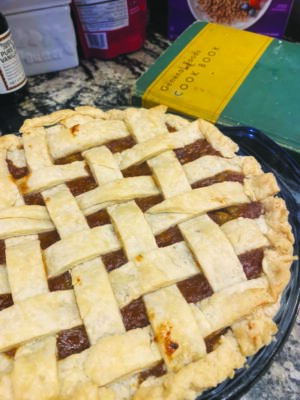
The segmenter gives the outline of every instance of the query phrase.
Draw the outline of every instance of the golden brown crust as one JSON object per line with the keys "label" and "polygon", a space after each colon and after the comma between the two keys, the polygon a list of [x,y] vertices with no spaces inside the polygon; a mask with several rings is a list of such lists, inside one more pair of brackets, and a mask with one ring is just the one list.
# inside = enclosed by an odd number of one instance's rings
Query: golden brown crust
{"label": "golden brown crust", "polygon": [[273,339],[273,335],[277,334],[277,327],[271,318],[265,315],[263,307],[257,309],[254,313],[233,324],[232,329],[240,347],[242,354],[246,356],[250,356],[254,354],[264,346],[269,344]]}
{"label": "golden brown crust", "polygon": [[75,111],[71,110],[60,110],[52,113],[48,115],[25,120],[20,130],[21,133],[30,133],[31,129],[44,126],[48,126],[53,125],[58,123],[62,120],[75,114]]}
{"label": "golden brown crust", "polygon": [[207,121],[199,119],[198,122],[200,131],[202,132],[209,143],[225,157],[232,158],[238,150],[238,145],[229,138],[225,136],[212,124]]}
{"label": "golden brown crust", "polygon": [[17,149],[22,145],[22,141],[21,138],[17,137],[16,135],[10,134],[9,135],[1,136],[0,139],[0,152],[4,152]]}
{"label": "golden brown crust", "polygon": [[168,374],[158,380],[146,381],[138,390],[134,398],[136,400],[177,400],[194,399],[205,390],[216,385],[221,382],[229,376],[233,376],[235,370],[242,367],[245,362],[245,358],[241,353],[237,342],[233,335],[229,333],[220,339],[220,344],[215,351],[209,353],[206,357],[183,368],[178,373],[172,374]]}

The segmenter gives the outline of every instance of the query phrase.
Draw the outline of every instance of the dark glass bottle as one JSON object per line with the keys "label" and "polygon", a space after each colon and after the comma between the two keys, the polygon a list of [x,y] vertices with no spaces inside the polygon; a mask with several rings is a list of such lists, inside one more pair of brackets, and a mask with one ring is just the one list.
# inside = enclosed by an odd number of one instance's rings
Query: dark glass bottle
{"label": "dark glass bottle", "polygon": [[23,100],[27,93],[27,79],[22,65],[16,50],[16,48],[6,19],[2,13],[0,13],[0,105],[13,105]]}

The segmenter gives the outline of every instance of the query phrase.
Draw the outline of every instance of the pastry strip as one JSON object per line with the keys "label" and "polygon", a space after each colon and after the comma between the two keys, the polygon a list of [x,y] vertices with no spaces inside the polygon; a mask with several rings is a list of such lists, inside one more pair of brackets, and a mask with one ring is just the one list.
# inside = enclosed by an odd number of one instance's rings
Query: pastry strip
{"label": "pastry strip", "polygon": [[113,271],[109,275],[110,280],[120,308],[123,307],[132,301],[147,293],[195,275],[199,273],[199,269],[192,257],[186,245],[182,242],[163,248],[154,250],[140,255],[132,261]]}
{"label": "pastry strip", "polygon": [[4,351],[14,347],[26,341],[50,334],[56,333],[61,330],[68,329],[82,324],[82,322],[79,316],[73,292],[71,291],[59,291],[50,293],[43,294],[29,298],[10,307],[1,311],[0,316],[0,324],[1,328],[0,335],[0,351]]}
{"label": "pastry strip", "polygon": [[233,220],[226,223],[221,226],[221,229],[227,237],[231,243],[234,249],[235,253],[239,255],[248,251],[262,247],[266,247],[270,244],[268,240],[265,235],[263,235],[256,220],[249,219],[245,218],[240,218]]}
{"label": "pastry strip", "polygon": [[62,239],[78,232],[89,229],[88,224],[79,207],[75,199],[68,188],[64,185],[59,185],[54,188],[46,190],[42,194],[46,205],[50,215]]}
{"label": "pastry strip", "polygon": [[65,238],[60,241],[55,243],[44,251],[45,258],[48,271],[48,276],[51,277],[59,275],[74,267],[76,265],[94,258],[100,255],[106,254],[121,248],[121,245],[115,234],[111,225],[103,225],[95,228],[74,233]]}
{"label": "pastry strip", "polygon": [[229,159],[223,158],[218,156],[206,155],[183,165],[183,168],[186,174],[188,180],[190,184],[198,181],[204,179],[214,176],[225,171],[232,171],[242,173],[242,163],[241,158],[235,158]]}
{"label": "pastry strip", "polygon": [[179,130],[186,126],[190,124],[190,120],[189,122],[187,119],[175,114],[172,114],[168,113],[166,114],[165,115],[165,121],[167,125],[176,130]]}
{"label": "pastry strip", "polygon": [[[144,215],[134,201],[129,202],[118,205],[115,205],[108,208],[108,212],[112,220],[114,226],[120,237],[127,256],[129,260],[143,253],[157,248],[156,242],[151,230],[145,219]],[[138,229],[138,235],[137,232],[137,227]]]}
{"label": "pastry strip", "polygon": [[48,232],[54,229],[53,223],[48,220],[50,219],[44,220],[37,220],[24,217],[26,218],[8,218],[0,219],[0,239],[5,239],[10,237],[35,234],[44,232]]}
{"label": "pastry strip", "polygon": [[[244,273],[241,263],[236,255],[230,242],[217,224],[210,219],[207,215],[202,215],[185,222],[179,225],[180,231],[190,247],[199,263],[207,279],[214,291],[218,291],[224,288],[238,283],[247,279]],[[216,252],[216,244],[218,249]]]}
{"label": "pastry strip", "polygon": [[30,133],[34,128],[44,126],[50,126],[59,123],[61,119],[62,120],[71,116],[75,114],[75,110],[61,109],[63,110],[59,110],[52,113],[51,114],[25,120],[20,130],[21,133]]}
{"label": "pastry strip", "polygon": [[49,153],[46,135],[46,129],[42,127],[38,127],[31,130],[29,134],[24,133],[23,138],[24,147],[26,158],[26,160],[29,167],[30,171],[33,171],[49,167],[53,165],[51,157]]}
{"label": "pastry strip", "polygon": [[84,364],[87,358],[90,349],[88,349],[78,354],[74,354],[58,362],[58,373],[60,385],[60,395],[59,400],[66,400],[73,399],[80,387],[91,384],[91,380],[87,376],[84,370]]}
{"label": "pastry strip", "polygon": [[139,177],[132,177],[115,180],[111,182],[78,196],[77,200],[81,209],[85,210],[96,205],[100,207],[98,209],[106,207],[108,203],[116,203],[142,197],[145,197],[160,194],[151,176],[141,176]]}
{"label": "pastry strip", "polygon": [[148,328],[142,329],[135,329],[127,332],[121,335],[114,335],[105,337],[99,340],[94,346],[90,348],[84,367],[86,374],[95,383],[100,386],[105,385],[121,377],[134,373],[152,366],[156,363],[161,360],[161,356],[156,345],[151,336]]}
{"label": "pastry strip", "polygon": [[52,187],[77,178],[90,176],[89,175],[85,167],[85,163],[81,161],[77,161],[70,164],[62,165],[54,165],[47,167],[41,168],[32,172],[32,173],[17,181],[18,186],[20,190],[23,194],[27,193],[38,192]]}
{"label": "pastry strip", "polygon": [[10,373],[6,373],[4,374],[0,374],[0,397],[1,399],[10,400],[15,400],[13,391],[12,384],[11,374]]}
{"label": "pastry strip", "polygon": [[97,119],[99,120],[93,120],[81,125],[79,124],[69,128],[67,128],[62,125],[58,125],[47,128],[47,135],[48,143],[51,155],[56,159],[66,156],[70,154],[80,152],[88,149],[92,147],[101,145],[107,142],[125,137],[129,135],[127,128],[123,121],[112,120],[110,121],[103,120]]}
{"label": "pastry strip", "polygon": [[[19,193],[17,188],[9,172],[6,160],[7,156],[7,148],[10,144],[10,141],[14,148],[19,143],[16,137],[11,138],[12,134],[5,137],[4,145],[3,143],[0,149],[0,187],[5,189],[0,190],[0,210],[8,207],[12,207],[18,204],[23,204],[23,200]],[[4,138],[0,138],[3,140]]]}
{"label": "pastry strip", "polygon": [[179,400],[186,398],[186,393],[189,393],[190,398],[195,398],[206,389],[215,386],[234,374],[235,369],[241,368],[245,362],[245,358],[241,353],[237,342],[233,335],[228,334],[220,339],[220,344],[216,350],[208,354],[206,358],[201,359],[185,367],[176,374],[166,374],[162,379],[149,384],[146,383],[139,388],[134,398],[136,400],[162,400],[166,399]]}
{"label": "pastry strip", "polygon": [[99,185],[102,185],[113,181],[118,179],[122,179],[122,175],[120,171],[117,163],[113,155],[109,149],[105,146],[101,146],[84,152],[83,155],[87,161],[90,168],[95,179]]}
{"label": "pastry strip", "polygon": [[6,247],[6,253],[7,271],[12,295],[14,302],[20,302],[26,298],[49,292],[49,290],[40,247],[40,242],[37,240],[27,240],[17,245]]}
{"label": "pastry strip", "polygon": [[271,173],[262,174],[257,176],[252,176],[245,179],[244,184],[245,193],[248,195],[251,200],[256,201],[265,199],[270,196],[272,196],[279,192],[279,188],[275,176]]}
{"label": "pastry strip", "polygon": [[130,131],[138,143],[139,142],[143,142],[161,134],[167,134],[168,132],[167,128],[165,124],[165,114],[168,108],[164,106],[158,106],[150,110],[142,109],[138,109],[134,108],[125,110],[125,121]]}
{"label": "pastry strip", "polygon": [[145,296],[144,300],[151,325],[165,362],[169,371],[177,371],[185,365],[195,361],[206,355],[206,347],[199,328],[189,306],[176,286],[169,286],[169,287],[158,290]]}
{"label": "pastry strip", "polygon": [[14,391],[15,400],[31,400],[35,399],[44,400],[50,400],[56,398],[59,392],[59,387],[56,356],[56,340],[54,336],[44,338],[28,343],[17,350],[15,357],[15,361],[12,375],[13,393]]}
{"label": "pastry strip", "polygon": [[210,325],[210,329],[205,331],[205,336],[229,326],[234,322],[246,315],[249,314],[258,307],[269,303],[274,300],[268,291],[268,282],[266,277],[259,278],[246,281],[222,290],[196,304]]}
{"label": "pastry strip", "polygon": [[51,222],[51,220],[47,211],[46,207],[37,205],[19,205],[21,206],[11,207],[0,210],[0,219],[6,219],[12,218],[10,219],[19,218],[26,218],[36,220],[46,221]]}
{"label": "pastry strip", "polygon": [[150,159],[159,154],[169,150],[178,148],[183,147],[194,142],[199,139],[203,138],[198,129],[196,123],[191,123],[189,126],[184,128],[180,131],[170,134],[163,134],[137,144],[131,148],[122,152],[118,154],[120,169],[124,169],[136,164],[139,164],[146,160]]}
{"label": "pastry strip", "polygon": [[175,196],[181,193],[190,191],[191,189],[190,185],[183,169],[183,168],[172,151],[168,151],[148,161],[148,164],[151,168],[154,174],[155,178],[159,185],[165,198]]}
{"label": "pastry strip", "polygon": [[61,124],[68,128],[71,128],[75,126],[75,125],[79,125],[84,124],[90,121],[93,121],[94,119],[94,118],[88,115],[83,115],[80,113],[74,113],[74,114],[65,118],[61,120],[60,121]]}
{"label": "pastry strip", "polygon": [[220,152],[224,157],[231,158],[235,156],[235,152],[237,152],[239,148],[237,144],[228,137],[222,134],[217,127],[205,120],[201,120],[203,119],[197,121],[199,125],[200,130],[206,139],[212,146],[216,150]]}
{"label": "pastry strip", "polygon": [[10,293],[10,288],[8,280],[7,272],[7,268],[3,265],[0,265],[0,294],[3,294]]}
{"label": "pastry strip", "polygon": [[91,344],[95,344],[98,339],[107,335],[117,334],[125,332],[122,318],[103,263],[100,258],[95,258],[94,260],[88,261],[73,268],[72,273],[72,281],[74,288],[77,303]]}
{"label": "pastry strip", "polygon": [[169,198],[159,204],[152,207],[147,211],[148,214],[167,213],[180,213],[197,215],[212,210],[242,203],[247,203],[249,200],[244,191],[243,185],[237,182],[223,182],[221,183],[217,183],[210,186],[197,189]]}

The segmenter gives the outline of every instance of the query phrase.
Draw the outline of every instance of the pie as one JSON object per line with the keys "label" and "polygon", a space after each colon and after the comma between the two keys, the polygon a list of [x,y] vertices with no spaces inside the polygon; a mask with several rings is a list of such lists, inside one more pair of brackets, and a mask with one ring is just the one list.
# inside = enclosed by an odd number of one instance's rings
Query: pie
{"label": "pie", "polygon": [[293,258],[293,238],[285,202],[277,195],[279,187],[273,174],[264,172],[254,157],[237,155],[238,146],[211,124],[203,120],[190,121],[167,112],[166,106],[105,111],[87,106],[26,120],[21,129],[22,137],[7,135],[0,139],[0,400],[86,399],[90,400],[161,399],[195,399],[197,395],[234,375],[234,371],[245,366],[248,357],[271,342],[277,330],[273,318],[279,306],[281,295],[290,278],[290,268]]}

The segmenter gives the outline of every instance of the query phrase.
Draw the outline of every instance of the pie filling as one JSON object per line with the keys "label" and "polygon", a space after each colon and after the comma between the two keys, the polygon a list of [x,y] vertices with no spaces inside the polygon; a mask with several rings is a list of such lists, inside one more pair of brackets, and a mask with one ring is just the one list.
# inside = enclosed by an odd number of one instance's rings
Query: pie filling
{"label": "pie filling", "polygon": [[[269,206],[265,199],[251,187],[248,191],[256,194],[248,198],[239,189],[250,182],[248,175],[234,164],[230,167],[230,160],[218,150],[205,138],[197,139],[180,147],[168,144],[163,154],[142,157],[140,162],[127,161],[139,156],[138,151],[147,153],[148,148],[140,150],[139,129],[135,137],[127,136],[105,142],[96,155],[86,150],[84,154],[78,151],[55,159],[54,166],[80,165],[86,175],[64,181],[68,200],[73,208],[72,196],[78,197],[78,203],[85,212],[73,218],[79,219],[84,232],[89,234],[82,251],[91,251],[78,262],[73,262],[71,250],[57,260],[55,251],[62,242],[68,246],[72,238],[77,246],[81,246],[80,239],[76,243],[77,225],[55,229],[56,208],[52,219],[52,203],[47,204],[54,228],[44,219],[45,227],[38,234],[40,246],[43,251],[41,258],[36,260],[50,276],[47,280],[49,292],[67,295],[74,293],[79,298],[87,293],[81,294],[81,285],[92,285],[98,278],[103,286],[94,296],[99,296],[103,290],[108,299],[111,294],[106,285],[107,276],[111,277],[113,291],[117,287],[124,271],[143,273],[149,277],[140,286],[148,288],[141,294],[135,286],[126,288],[129,292],[117,294],[115,302],[118,309],[115,317],[116,335],[123,331],[135,334],[135,330],[151,326],[153,343],[158,347],[163,347],[163,357],[154,357],[147,367],[138,368],[138,383],[142,384],[148,377],[161,377],[170,371],[177,372],[176,358],[182,350],[180,331],[181,320],[177,327],[171,315],[167,315],[171,322],[158,321],[160,303],[168,310],[184,301],[188,318],[191,312],[189,307],[200,307],[205,319],[222,296],[226,285],[215,276],[214,269],[228,269],[229,286],[240,285],[235,300],[238,304],[244,285],[253,283],[253,289],[259,306],[267,303],[269,294],[265,287],[264,257],[277,249],[271,233],[268,238],[257,240],[257,248],[253,248],[243,236],[243,229],[239,234],[240,224],[246,223],[255,241],[256,220],[265,216]],[[56,334],[57,360],[65,360],[70,356],[98,346],[85,325],[78,324],[70,329],[61,329]],[[191,358],[189,362],[197,361],[202,353],[213,353],[222,345],[223,337],[235,333],[230,320],[221,311],[217,316],[213,315],[211,324],[213,328],[194,349],[195,359]],[[31,175],[28,167],[17,167],[11,160],[6,159],[8,170],[20,191],[24,190],[22,197],[26,205],[45,206],[44,196],[51,201],[51,187],[46,197],[38,191],[29,192],[27,184]],[[223,160],[225,167],[209,175],[190,182],[176,168],[185,168],[187,177],[193,162],[200,159],[201,171],[205,171],[209,157],[216,157]],[[202,215],[195,213],[192,226],[188,217],[197,207],[197,195],[211,196],[211,201],[218,204]],[[114,196],[123,181],[118,177],[127,178],[128,194],[120,201],[110,203],[110,196],[102,198],[101,188],[106,185]],[[0,268],[14,257],[6,248],[5,239],[0,239]],[[219,194],[212,195],[206,189],[213,186],[219,189],[225,183],[236,183],[221,200]],[[12,293],[0,293],[0,312],[14,305]],[[127,212],[128,224],[137,224],[134,238],[124,230],[122,217]],[[85,196],[98,190],[99,204],[108,203],[108,209],[104,209],[93,203]],[[160,212],[175,219],[175,223],[164,222],[163,227],[155,225]],[[214,250],[208,256],[217,260],[217,265],[207,267],[205,245]],[[174,179],[174,175],[178,175],[178,186],[164,188],[164,179]],[[166,121],[165,127],[172,137],[181,129]],[[111,155],[120,157],[120,165],[125,165],[114,176],[115,160]],[[69,129],[74,137],[80,134],[80,124],[76,124]],[[96,252],[106,240],[110,245],[109,251]],[[174,277],[169,275],[169,262],[178,268]],[[98,167],[103,169],[103,182],[98,183],[97,172]],[[236,190],[237,202],[226,201],[231,195],[232,190]],[[18,346],[4,353],[14,359]],[[98,157],[95,163],[95,170],[89,167],[90,157]],[[152,230],[159,233],[149,233],[150,229],[142,217],[145,212]],[[165,161],[170,164],[170,175],[165,177]],[[139,194],[139,183],[146,186],[146,194]],[[227,236],[220,253],[218,247],[223,235]],[[252,312],[251,305],[245,305],[245,316]],[[104,377],[93,376],[99,387]],[[198,239],[198,234],[203,230],[208,237]],[[150,265],[157,274],[154,279],[149,270]],[[165,279],[160,287],[157,282],[162,275]],[[190,331],[198,332],[196,325],[191,324]],[[239,276],[232,284],[230,274]],[[226,261],[227,255],[235,261],[231,264]],[[178,203],[172,206],[172,199],[178,197]],[[95,240],[93,249],[89,250],[89,243]],[[89,315],[90,309],[86,308],[83,314]],[[219,237],[209,236],[216,231]],[[181,318],[185,318],[185,311],[181,311]],[[194,197],[187,197],[193,190]],[[185,247],[189,250],[189,256],[184,251]],[[130,212],[136,215],[132,221]],[[137,249],[130,247],[133,241]],[[194,135],[188,130],[185,135]],[[138,176],[142,181],[133,181]],[[90,270],[89,277],[83,274]],[[61,206],[57,203],[58,214]],[[112,185],[107,177],[112,177]],[[86,302],[93,300],[87,296]],[[156,284],[160,288],[156,293]],[[206,303],[213,296],[213,301]],[[221,323],[214,323],[219,318]],[[194,340],[189,344],[194,347]],[[108,158],[107,149],[111,152]],[[224,309],[228,306],[225,300]],[[184,186],[187,190],[182,194]]]}
{"label": "pie filling", "polygon": [[199,139],[193,143],[185,146],[181,148],[175,149],[176,158],[177,157],[181,164],[185,164],[187,163],[195,160],[202,156],[207,155],[215,155],[220,156],[221,154],[217,151],[204,139]]}
{"label": "pie filling", "polygon": [[97,187],[97,184],[94,178],[90,175],[89,177],[78,178],[74,180],[67,182],[66,184],[70,190],[73,195],[76,196],[89,191]]}
{"label": "pie filling", "polygon": [[28,193],[23,195],[23,198],[26,205],[38,205],[45,206],[45,203],[43,198],[41,194],[42,193]]}
{"label": "pie filling", "polygon": [[7,159],[6,161],[7,163],[8,169],[12,177],[17,180],[18,179],[20,179],[26,176],[29,172],[27,167],[19,167],[15,166],[11,160]]}
{"label": "pie filling", "polygon": [[60,360],[65,358],[73,354],[81,352],[90,347],[89,341],[84,325],[62,331],[58,333],[56,340],[56,344],[58,352],[58,359]]}
{"label": "pie filling", "polygon": [[6,293],[4,294],[0,294],[0,311],[13,305],[13,301],[12,296],[10,293]]}

